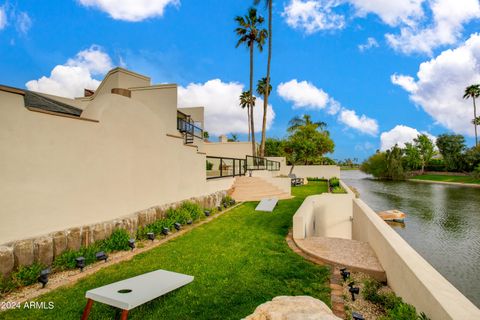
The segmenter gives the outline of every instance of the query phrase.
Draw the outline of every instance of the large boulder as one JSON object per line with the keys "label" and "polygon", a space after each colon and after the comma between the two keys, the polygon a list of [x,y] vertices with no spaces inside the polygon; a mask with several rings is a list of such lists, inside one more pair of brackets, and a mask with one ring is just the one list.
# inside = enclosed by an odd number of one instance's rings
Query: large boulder
{"label": "large boulder", "polygon": [[49,266],[52,263],[54,255],[54,251],[53,240],[51,237],[47,236],[35,239],[34,243],[35,261],[36,261],[45,266]]}
{"label": "large boulder", "polygon": [[337,318],[325,303],[319,300],[309,296],[279,296],[257,307],[253,314],[248,316],[243,320],[342,320],[338,316]]}
{"label": "large boulder", "polygon": [[0,276],[4,276],[5,277],[9,275],[13,269],[14,267],[14,257],[13,248],[11,247],[4,246],[0,246]]}
{"label": "large boulder", "polygon": [[15,267],[21,266],[28,266],[34,263],[34,248],[33,241],[32,239],[28,239],[26,240],[22,240],[15,242],[14,247]]}

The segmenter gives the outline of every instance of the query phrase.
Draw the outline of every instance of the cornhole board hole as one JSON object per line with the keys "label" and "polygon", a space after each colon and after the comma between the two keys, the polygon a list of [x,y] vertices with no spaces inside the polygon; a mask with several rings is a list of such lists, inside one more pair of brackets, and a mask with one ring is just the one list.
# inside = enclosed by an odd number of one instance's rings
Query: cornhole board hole
{"label": "cornhole board hole", "polygon": [[278,199],[276,198],[263,198],[257,206],[255,210],[257,211],[261,211],[272,212],[274,209],[278,201]]}
{"label": "cornhole board hole", "polygon": [[121,316],[121,320],[127,319],[128,311],[134,308],[159,297],[165,294],[181,287],[193,281],[195,277],[164,270],[158,270],[130,278],[97,288],[90,290],[86,292],[87,303],[82,316],[82,320],[87,319],[94,301],[106,304],[118,308],[122,310]]}

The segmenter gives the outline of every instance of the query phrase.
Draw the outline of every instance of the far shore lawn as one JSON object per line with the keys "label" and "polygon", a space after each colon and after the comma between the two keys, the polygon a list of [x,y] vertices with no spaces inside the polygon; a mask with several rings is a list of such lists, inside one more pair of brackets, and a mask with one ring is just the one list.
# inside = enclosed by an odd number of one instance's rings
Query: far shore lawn
{"label": "far shore lawn", "polygon": [[[129,319],[240,319],[252,313],[257,306],[279,295],[309,295],[320,299],[330,305],[330,291],[328,283],[329,271],[327,267],[315,265],[305,260],[290,249],[285,241],[285,237],[292,223],[292,217],[306,196],[327,191],[325,182],[311,182],[307,185],[291,189],[296,198],[280,201],[273,213],[259,212],[253,211],[258,203],[252,202],[243,204],[220,217],[178,238],[149,251],[135,256],[132,260],[113,265],[81,280],[75,285],[58,289],[35,300],[42,302],[54,302],[54,309],[47,310],[18,309],[0,313],[0,319],[80,319],[86,302],[85,294],[87,290],[158,269],[163,269],[192,275],[196,278],[191,284],[135,309],[129,313]],[[98,303],[94,303],[89,319],[113,319],[116,311],[111,307]]]}
{"label": "far shore lawn", "polygon": [[445,175],[429,174],[425,174],[423,175],[419,175],[411,178],[411,179],[418,180],[426,180],[444,182],[466,183],[473,184],[480,184],[480,180],[470,176],[459,176]]}

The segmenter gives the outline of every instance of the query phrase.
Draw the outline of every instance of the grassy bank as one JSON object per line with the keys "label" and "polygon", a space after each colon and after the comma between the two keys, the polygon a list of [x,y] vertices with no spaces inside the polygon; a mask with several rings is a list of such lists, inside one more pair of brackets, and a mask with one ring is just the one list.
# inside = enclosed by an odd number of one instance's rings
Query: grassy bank
{"label": "grassy bank", "polygon": [[429,174],[425,174],[423,175],[419,175],[411,178],[411,179],[416,180],[424,180],[431,181],[446,182],[463,183],[476,184],[480,184],[480,180],[470,176],[461,176],[443,175]]}
{"label": "grassy bank", "polygon": [[[285,237],[291,225],[293,215],[306,196],[326,191],[326,184],[322,182],[312,182],[305,186],[292,188],[295,198],[281,201],[273,213],[254,212],[256,203],[245,203],[206,225],[201,226],[181,237],[145,253],[138,255],[131,260],[104,269],[72,286],[59,289],[40,297],[37,301],[54,302],[54,308],[50,310],[18,309],[0,313],[0,319],[79,319],[86,303],[85,292],[90,289],[158,269],[165,269],[195,276],[195,280],[187,286],[135,309],[130,312],[128,319],[240,319],[251,313],[259,305],[279,295],[311,295],[330,304],[329,289],[327,281],[329,273],[327,268],[311,264],[290,250],[285,241]],[[90,317],[94,319],[112,319],[115,313],[114,309],[95,302]]]}

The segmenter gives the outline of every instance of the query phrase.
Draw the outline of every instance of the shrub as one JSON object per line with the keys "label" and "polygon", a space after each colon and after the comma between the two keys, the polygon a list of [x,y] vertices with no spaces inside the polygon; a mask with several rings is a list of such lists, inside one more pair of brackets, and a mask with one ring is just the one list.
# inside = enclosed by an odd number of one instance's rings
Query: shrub
{"label": "shrub", "polygon": [[190,201],[184,201],[179,208],[187,210],[190,214],[192,220],[198,220],[201,216],[202,218],[203,211],[201,207],[197,204]]}
{"label": "shrub", "polygon": [[233,200],[233,198],[231,196],[227,195],[223,197],[221,202],[222,206],[227,207],[231,206],[231,204]]}
{"label": "shrub", "polygon": [[37,282],[37,279],[40,274],[41,270],[44,269],[44,266],[38,263],[35,263],[29,266],[20,266],[18,270],[11,275],[13,282],[16,286],[27,286],[33,284]]}
{"label": "shrub", "polygon": [[418,318],[415,307],[411,305],[401,302],[395,305],[392,309],[387,310],[387,315],[380,318],[382,320],[417,320]]}
{"label": "shrub", "polygon": [[11,291],[15,289],[17,287],[13,281],[14,280],[10,277],[3,277],[0,273],[0,299],[2,293],[6,293]]}
{"label": "shrub", "polygon": [[340,186],[340,180],[338,178],[334,177],[332,177],[331,179],[330,177],[329,184],[331,189],[332,187],[332,189],[336,187]]}
{"label": "shrub", "polygon": [[316,177],[307,177],[307,181],[324,181],[328,180],[323,177],[322,178]]}
{"label": "shrub", "polygon": [[127,231],[123,229],[116,229],[111,235],[109,238],[105,239],[101,245],[101,247],[104,251],[109,252],[116,251],[129,250],[128,242],[130,238],[130,237]]}
{"label": "shrub", "polygon": [[363,296],[365,299],[374,303],[378,303],[380,302],[380,298],[378,292],[381,286],[381,284],[377,281],[369,279],[364,280],[364,287],[362,291]]}
{"label": "shrub", "polygon": [[478,164],[475,168],[472,173],[475,178],[480,179],[480,164]]}
{"label": "shrub", "polygon": [[335,194],[343,194],[347,193],[345,189],[344,188],[340,186],[335,186],[337,187],[332,188],[331,192]]}
{"label": "shrub", "polygon": [[212,170],[213,166],[213,163],[207,160],[206,163],[206,170]]}

